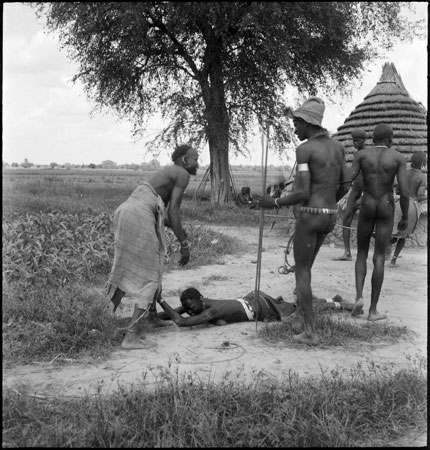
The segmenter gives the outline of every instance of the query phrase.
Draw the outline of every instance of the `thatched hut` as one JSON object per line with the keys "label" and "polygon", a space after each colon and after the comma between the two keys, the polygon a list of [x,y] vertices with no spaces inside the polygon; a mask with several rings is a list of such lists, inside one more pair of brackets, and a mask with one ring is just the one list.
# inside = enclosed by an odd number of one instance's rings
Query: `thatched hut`
{"label": "thatched hut", "polygon": [[372,145],[373,129],[377,124],[385,123],[391,126],[394,132],[393,147],[405,155],[408,163],[413,153],[418,151],[427,152],[427,112],[422,104],[412,99],[405,87],[393,63],[384,63],[382,75],[376,86],[352,112],[332,137],[344,145],[346,152],[346,162],[350,163],[356,150],[353,146],[350,133],[355,128],[361,128],[369,135],[365,145]]}

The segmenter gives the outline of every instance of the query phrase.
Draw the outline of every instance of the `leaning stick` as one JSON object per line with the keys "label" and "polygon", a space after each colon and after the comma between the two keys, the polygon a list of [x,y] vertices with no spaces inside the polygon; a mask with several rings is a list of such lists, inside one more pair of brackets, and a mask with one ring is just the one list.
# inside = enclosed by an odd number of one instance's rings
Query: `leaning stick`
{"label": "leaning stick", "polygon": [[[254,294],[255,296],[256,312],[255,323],[257,332],[257,326],[259,311],[259,296],[260,288],[261,266],[262,240],[263,241],[264,213],[264,208],[260,208],[259,236],[258,248],[256,277]],[[264,130],[262,126],[261,129],[262,158],[262,194],[265,195],[265,190],[267,174],[268,149],[269,147],[269,128],[267,128],[266,141],[266,147],[264,150]]]}

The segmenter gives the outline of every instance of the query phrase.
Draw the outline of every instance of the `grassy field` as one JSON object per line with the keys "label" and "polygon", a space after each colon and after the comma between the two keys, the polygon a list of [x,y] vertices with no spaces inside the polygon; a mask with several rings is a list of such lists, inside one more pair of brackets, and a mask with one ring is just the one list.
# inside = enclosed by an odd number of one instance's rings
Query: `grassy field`
{"label": "grassy field", "polygon": [[[321,379],[300,380],[293,375],[275,388],[264,388],[257,383],[249,386],[227,379],[219,385],[179,379],[175,373],[165,373],[155,393],[124,390],[112,396],[76,400],[57,399],[41,400],[28,395],[25,385],[19,390],[3,390],[3,447],[169,447],[255,447],[367,446],[374,435],[383,440],[402,436],[411,431],[422,433],[426,426],[426,362],[415,360],[408,371],[388,372],[383,370],[358,368],[353,374],[326,373]],[[127,198],[135,187],[150,176],[150,172],[97,170],[14,170],[3,170],[3,284],[2,288],[3,362],[6,366],[52,360],[57,355],[75,358],[108,357],[119,344],[122,336],[112,331],[124,325],[107,311],[103,291],[113,257],[112,215],[117,206]],[[202,173],[191,182],[181,208],[193,251],[193,259],[185,270],[190,270],[202,264],[213,264],[225,254],[244,252],[238,241],[209,229],[208,224],[259,227],[258,211],[233,205],[215,206],[206,201],[191,201],[204,174]],[[340,329],[326,316],[320,316],[316,325],[336,337],[338,343],[352,335],[357,340],[368,340],[367,330]],[[261,172],[257,171],[233,173],[237,186],[249,185],[252,190],[261,192]],[[166,270],[171,270],[178,258],[178,245],[171,232],[168,236],[168,253],[172,261]],[[272,341],[285,338],[285,330],[272,328],[262,332],[261,338]],[[402,337],[403,330],[391,329],[389,339]],[[269,183],[277,181],[278,171],[268,174]]]}
{"label": "grassy field", "polygon": [[[3,169],[3,213],[7,214],[13,211],[22,212],[48,212],[54,209],[66,212],[80,212],[91,211],[113,213],[117,206],[126,199],[137,185],[150,177],[153,172],[136,171],[132,170],[75,169],[71,170],[37,169]],[[252,193],[263,191],[261,169],[256,167],[251,170],[232,169],[233,183],[236,191],[240,192],[241,186],[249,186]],[[191,200],[198,189],[197,199],[205,203],[205,199],[210,198],[210,181],[205,182],[205,169],[200,169],[197,175],[191,177],[189,185],[185,193],[184,200]],[[267,185],[275,183],[283,176],[282,169],[269,169],[266,176]]]}

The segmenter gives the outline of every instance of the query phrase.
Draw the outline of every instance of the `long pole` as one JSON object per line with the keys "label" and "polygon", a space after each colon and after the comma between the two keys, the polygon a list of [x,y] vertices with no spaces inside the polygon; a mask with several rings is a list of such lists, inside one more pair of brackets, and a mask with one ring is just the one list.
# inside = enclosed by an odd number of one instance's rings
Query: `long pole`
{"label": "long pole", "polygon": [[[254,293],[255,297],[255,302],[257,309],[255,320],[256,328],[257,332],[257,327],[259,311],[259,296],[260,288],[261,266],[261,262],[262,246],[263,238],[264,216],[264,209],[260,207],[259,239],[258,246],[257,263],[257,267]],[[265,195],[265,190],[267,174],[268,151],[269,147],[269,128],[267,128],[266,141],[266,145],[264,149],[264,130],[261,126],[261,134],[262,156],[262,195]]]}

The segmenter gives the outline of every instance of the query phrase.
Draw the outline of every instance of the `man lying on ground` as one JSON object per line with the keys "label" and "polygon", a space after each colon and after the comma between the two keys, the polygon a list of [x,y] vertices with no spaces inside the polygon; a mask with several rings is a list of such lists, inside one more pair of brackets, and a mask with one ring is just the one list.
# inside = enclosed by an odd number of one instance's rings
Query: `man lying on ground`
{"label": "man lying on ground", "polygon": [[[158,302],[165,312],[158,313],[158,318],[164,320],[173,320],[176,325],[180,327],[194,326],[209,323],[217,325],[226,325],[224,324],[259,320],[267,322],[278,321],[284,321],[296,311],[296,302],[285,302],[281,296],[274,298],[260,290],[257,300],[253,291],[242,298],[225,300],[205,298],[197,289],[191,287],[184,290],[180,295],[181,306],[174,309],[160,296]],[[337,294],[332,300],[313,298],[313,303],[325,310],[352,311],[354,304],[346,301]],[[183,313],[188,313],[188,317],[182,317]]]}

